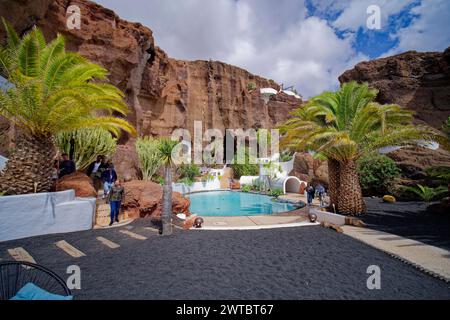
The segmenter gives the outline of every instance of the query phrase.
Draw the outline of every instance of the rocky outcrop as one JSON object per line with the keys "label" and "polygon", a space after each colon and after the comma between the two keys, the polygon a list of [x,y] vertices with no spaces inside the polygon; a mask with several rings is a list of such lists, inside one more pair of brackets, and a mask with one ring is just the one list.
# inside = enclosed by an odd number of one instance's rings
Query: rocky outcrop
{"label": "rocky outcrop", "polygon": [[[134,218],[139,218],[150,217],[156,220],[160,220],[161,214],[163,189],[161,185],[149,181],[133,180],[123,184],[125,191],[125,198],[123,202],[123,208],[129,217]],[[173,192],[172,196],[173,200],[172,208],[174,213],[183,213],[189,216],[189,207],[190,203],[188,199],[184,198],[179,192]]]}
{"label": "rocky outcrop", "polygon": [[425,123],[435,128],[440,129],[445,120],[450,116],[450,48],[442,52],[421,52],[411,51],[390,57],[359,63],[352,69],[347,71],[338,78],[341,83],[353,80],[360,82],[366,82],[380,91],[377,98],[380,103],[395,103],[401,106],[415,111],[417,120]]}
{"label": "rocky outcrop", "polygon": [[76,172],[72,174],[65,176],[58,180],[56,187],[56,191],[61,191],[73,189],[77,197],[97,197],[97,194],[92,183],[92,181],[88,176],[80,172]]}
{"label": "rocky outcrop", "polygon": [[324,184],[326,187],[328,184],[328,169],[327,162],[318,159],[314,159],[309,153],[296,153],[294,161],[293,169],[290,173],[290,175],[297,176],[300,180],[315,184],[318,183]]}
{"label": "rocky outcrop", "polygon": [[[66,49],[79,53],[109,70],[109,81],[124,91],[131,111],[128,118],[136,127],[140,135],[170,135],[174,129],[185,128],[193,132],[194,121],[203,121],[203,129],[214,128],[222,130],[226,128],[269,128],[286,119],[288,112],[302,104],[301,100],[281,93],[272,97],[266,105],[262,99],[258,89],[264,87],[281,88],[275,82],[252,74],[240,68],[217,61],[183,61],[170,58],[161,48],[157,47],[150,29],[138,23],[132,23],[121,19],[112,11],[87,0],[70,1],[66,0],[41,0],[37,1],[25,0],[20,1],[6,0],[0,4],[1,12],[7,12],[6,16],[20,32],[24,32],[35,24],[42,29],[47,39],[53,39],[58,32],[66,36]],[[135,159],[128,159],[129,148],[118,148],[116,159],[126,159],[130,165],[118,167],[118,171],[121,176],[137,176]],[[79,6],[81,15],[80,29],[69,30],[66,25],[66,10],[71,3]],[[124,134],[119,141],[123,145],[133,146],[133,138]],[[4,33],[0,33],[0,37],[4,39]]]}

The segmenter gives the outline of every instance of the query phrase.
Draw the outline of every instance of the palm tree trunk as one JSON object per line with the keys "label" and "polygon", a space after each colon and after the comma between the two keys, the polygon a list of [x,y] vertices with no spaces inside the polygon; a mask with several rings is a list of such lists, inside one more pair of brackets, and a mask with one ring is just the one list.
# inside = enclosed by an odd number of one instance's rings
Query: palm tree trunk
{"label": "palm tree trunk", "polygon": [[170,165],[166,165],[164,168],[164,184],[163,188],[162,209],[161,217],[162,221],[162,235],[172,235],[172,173]]}
{"label": "palm tree trunk", "polygon": [[9,159],[3,172],[0,176],[0,191],[10,195],[15,194],[24,194],[38,192],[46,192],[50,191],[52,185],[51,178],[53,167],[53,162],[55,155],[55,148],[53,139],[50,137],[39,138],[26,136],[20,136],[17,140],[16,146]]}
{"label": "palm tree trunk", "polygon": [[338,208],[339,195],[340,177],[340,165],[338,161],[333,159],[329,159],[327,162],[328,167],[329,187],[328,185],[330,200],[330,207],[329,209],[333,210]]}
{"label": "palm tree trunk", "polygon": [[350,160],[340,164],[341,169],[340,172],[340,185],[339,192],[338,211],[343,214],[354,215],[361,214],[365,212],[365,204],[362,195],[358,174],[356,168],[356,164],[354,160]]}

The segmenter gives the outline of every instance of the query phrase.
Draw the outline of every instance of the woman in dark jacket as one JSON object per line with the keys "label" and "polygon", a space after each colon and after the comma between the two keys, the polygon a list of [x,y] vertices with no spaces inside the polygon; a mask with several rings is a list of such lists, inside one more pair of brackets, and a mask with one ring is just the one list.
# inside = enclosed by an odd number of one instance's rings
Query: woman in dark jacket
{"label": "woman in dark jacket", "polygon": [[103,184],[104,193],[103,198],[104,198],[108,195],[114,183],[117,179],[117,175],[113,165],[112,163],[108,165],[108,167],[102,172],[101,177]]}

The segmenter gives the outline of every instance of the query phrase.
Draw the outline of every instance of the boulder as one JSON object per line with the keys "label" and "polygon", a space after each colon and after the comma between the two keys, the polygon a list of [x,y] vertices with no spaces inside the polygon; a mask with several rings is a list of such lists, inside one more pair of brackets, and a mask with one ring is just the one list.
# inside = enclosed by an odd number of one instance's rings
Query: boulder
{"label": "boulder", "polygon": [[[123,204],[124,211],[132,218],[139,218],[150,217],[159,221],[161,217],[162,201],[163,187],[156,183],[150,181],[132,180],[123,184],[125,191],[125,198]],[[190,216],[189,207],[190,203],[188,199],[184,198],[179,192],[173,192],[172,197],[173,201],[172,206],[174,214],[183,213],[187,216]]]}
{"label": "boulder", "polygon": [[288,174],[297,177],[301,180],[309,183],[311,182],[315,184],[320,183],[327,186],[329,181],[328,178],[328,170],[327,161],[316,159],[308,153],[296,153],[294,161],[293,170]]}
{"label": "boulder", "polygon": [[58,181],[56,185],[56,191],[62,191],[72,189],[74,189],[77,197],[97,197],[97,194],[95,190],[90,177],[85,174],[81,172],[76,172],[72,174],[64,176],[60,179]]}

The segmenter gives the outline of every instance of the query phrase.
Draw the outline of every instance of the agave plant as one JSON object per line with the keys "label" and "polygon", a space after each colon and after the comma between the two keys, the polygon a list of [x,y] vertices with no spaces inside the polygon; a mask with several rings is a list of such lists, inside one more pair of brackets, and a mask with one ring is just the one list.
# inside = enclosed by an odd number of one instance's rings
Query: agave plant
{"label": "agave plant", "polygon": [[326,92],[309,100],[307,104],[293,111],[291,118],[280,127],[282,135],[281,143],[292,150],[309,151],[315,151],[328,160],[329,178],[329,189],[331,204],[335,205],[338,211],[345,214],[358,214],[366,212],[358,177],[356,162],[361,156],[375,151],[383,147],[395,145],[399,146],[413,143],[417,140],[430,140],[434,135],[428,128],[412,125],[413,112],[392,104],[382,105],[374,102],[378,92],[369,88],[367,84],[359,84],[355,82],[350,82],[342,85],[338,92]]}
{"label": "agave plant", "polygon": [[0,179],[0,190],[12,194],[49,191],[51,187],[52,161],[55,155],[55,145],[54,138],[57,134],[85,128],[101,128],[109,131],[118,136],[121,130],[134,133],[134,128],[124,119],[113,116],[115,114],[125,115],[128,111],[121,91],[112,85],[105,83],[107,70],[100,66],[90,62],[79,54],[66,52],[64,38],[60,35],[47,44],[40,30],[35,27],[21,39],[7,22],[3,20],[8,37],[7,45],[0,47],[0,75],[7,79],[11,86],[4,91],[0,90],[0,114],[17,127],[21,135]]}
{"label": "agave plant", "polygon": [[409,186],[405,186],[403,187],[404,189],[413,193],[417,195],[422,201],[427,202],[431,202],[431,201],[448,192],[448,188],[443,186],[440,186],[436,188],[433,188],[425,186],[419,184],[413,187]]}

